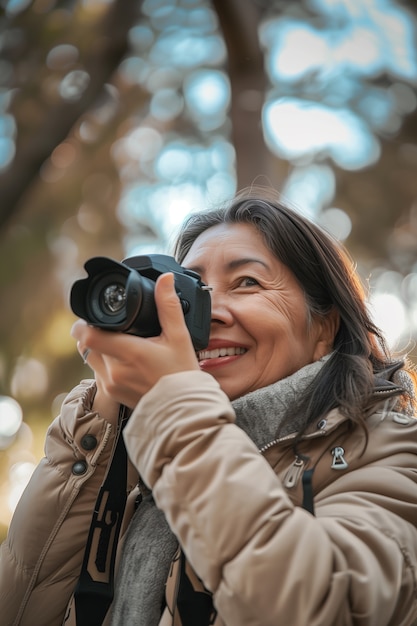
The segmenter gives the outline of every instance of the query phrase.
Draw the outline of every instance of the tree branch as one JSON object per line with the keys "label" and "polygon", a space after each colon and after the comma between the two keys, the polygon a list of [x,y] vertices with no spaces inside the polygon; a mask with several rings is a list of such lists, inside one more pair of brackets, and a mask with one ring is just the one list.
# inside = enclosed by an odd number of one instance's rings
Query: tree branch
{"label": "tree branch", "polygon": [[[94,37],[91,36],[91,24],[85,38],[92,40],[92,44],[89,49],[89,54],[83,60],[83,68],[89,74],[90,82],[81,98],[74,102],[57,101],[56,105],[40,106],[36,108],[40,118],[34,124],[26,121],[26,126],[30,124],[29,132],[22,138],[18,136],[16,146],[16,152],[13,162],[0,176],[0,196],[2,200],[0,207],[0,228],[5,226],[9,219],[18,212],[24,197],[36,180],[42,165],[55,149],[68,135],[75,123],[94,103],[102,92],[104,84],[109,81],[128,49],[127,34],[141,5],[141,1],[137,2],[121,0],[115,0],[103,18],[95,27]],[[27,97],[24,87],[13,103],[11,113],[24,114],[25,108],[20,106]],[[19,129],[19,118],[16,123]],[[39,91],[42,85],[38,85]]]}

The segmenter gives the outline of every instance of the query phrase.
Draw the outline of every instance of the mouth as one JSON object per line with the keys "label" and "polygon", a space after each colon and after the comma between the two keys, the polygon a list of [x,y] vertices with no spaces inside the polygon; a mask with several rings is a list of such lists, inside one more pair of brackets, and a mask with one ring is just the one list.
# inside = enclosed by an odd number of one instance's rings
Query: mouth
{"label": "mouth", "polygon": [[197,357],[199,362],[208,360],[212,359],[216,359],[224,357],[230,357],[244,354],[247,350],[246,348],[234,346],[232,347],[226,347],[218,348],[210,350],[202,350],[197,353]]}

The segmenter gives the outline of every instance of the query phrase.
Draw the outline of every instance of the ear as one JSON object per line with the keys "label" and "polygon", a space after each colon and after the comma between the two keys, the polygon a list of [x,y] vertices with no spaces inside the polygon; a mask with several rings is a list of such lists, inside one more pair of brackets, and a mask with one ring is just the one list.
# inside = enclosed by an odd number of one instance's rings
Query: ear
{"label": "ear", "polygon": [[316,317],[315,321],[317,338],[313,356],[313,360],[315,361],[328,354],[332,351],[335,338],[340,326],[340,316],[338,311],[333,307],[324,317]]}

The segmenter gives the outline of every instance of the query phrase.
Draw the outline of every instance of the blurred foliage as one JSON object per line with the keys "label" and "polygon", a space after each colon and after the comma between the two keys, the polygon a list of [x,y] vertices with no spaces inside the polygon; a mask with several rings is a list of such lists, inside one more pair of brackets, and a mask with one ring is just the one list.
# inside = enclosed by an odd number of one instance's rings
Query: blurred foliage
{"label": "blurred foliage", "polygon": [[[0,281],[1,303],[0,332],[0,394],[16,398],[23,409],[26,427],[0,453],[0,500],[9,497],[10,469],[21,462],[35,463],[42,456],[42,442],[47,425],[57,413],[62,395],[91,371],[83,365],[69,334],[74,318],[67,303],[71,283],[82,274],[84,260],[96,255],[124,258],[129,240],[167,246],[153,226],[152,215],[163,222],[165,206],[145,219],[138,207],[129,222],[121,210],[127,189],[155,189],[160,182],[155,168],[156,142],[166,145],[181,142],[197,151],[192,158],[193,175],[198,178],[198,159],[221,141],[230,142],[227,165],[226,191],[256,182],[282,189],[296,166],[267,148],[261,124],[263,102],[273,86],[266,70],[266,50],[259,38],[259,27],[280,13],[325,28],[314,11],[314,2],[231,0],[162,2],[157,0],[60,0],[3,1],[4,12],[0,20],[0,146],[4,160],[0,175]],[[336,190],[328,202],[347,213],[353,226],[346,244],[366,276],[375,268],[387,268],[404,277],[417,271],[417,113],[412,109],[394,132],[380,132],[381,158],[363,169],[347,171],[332,163]],[[207,112],[199,117],[187,101],[185,86],[200,68],[225,72],[230,85],[230,100],[224,103],[227,116],[211,121]],[[201,171],[199,182],[205,192],[190,199],[194,209],[201,209],[216,196]],[[393,77],[382,72],[374,76],[373,85],[387,89]],[[192,43],[181,58],[176,58],[181,41],[185,47],[186,35]],[[304,89],[308,83],[292,86],[293,91]],[[8,514],[3,514],[0,524],[8,525]],[[416,14],[405,2],[396,4]],[[199,45],[205,39],[205,52]]]}

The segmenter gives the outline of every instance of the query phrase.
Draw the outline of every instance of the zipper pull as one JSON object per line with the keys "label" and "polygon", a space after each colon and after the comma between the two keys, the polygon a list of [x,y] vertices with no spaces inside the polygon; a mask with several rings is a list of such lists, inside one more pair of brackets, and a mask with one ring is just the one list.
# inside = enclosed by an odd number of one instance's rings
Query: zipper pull
{"label": "zipper pull", "polygon": [[283,484],[286,488],[290,489],[294,487],[298,482],[303,471],[305,463],[303,459],[297,456],[295,460],[288,470],[284,477]]}
{"label": "zipper pull", "polygon": [[343,447],[339,446],[333,448],[331,452],[333,456],[333,460],[332,463],[331,468],[337,470],[343,470],[348,468],[348,464],[344,458],[345,451]]}

